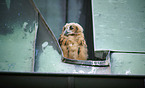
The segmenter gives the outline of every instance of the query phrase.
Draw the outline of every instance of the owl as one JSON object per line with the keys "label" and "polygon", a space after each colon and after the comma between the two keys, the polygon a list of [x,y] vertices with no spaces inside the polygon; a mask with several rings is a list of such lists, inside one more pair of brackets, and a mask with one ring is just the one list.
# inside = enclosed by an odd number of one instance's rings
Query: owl
{"label": "owl", "polygon": [[64,57],[71,59],[80,60],[87,60],[88,56],[88,52],[86,42],[85,40],[82,26],[81,26],[77,23],[66,23],[62,30],[62,34],[60,34],[59,43],[63,52]]}

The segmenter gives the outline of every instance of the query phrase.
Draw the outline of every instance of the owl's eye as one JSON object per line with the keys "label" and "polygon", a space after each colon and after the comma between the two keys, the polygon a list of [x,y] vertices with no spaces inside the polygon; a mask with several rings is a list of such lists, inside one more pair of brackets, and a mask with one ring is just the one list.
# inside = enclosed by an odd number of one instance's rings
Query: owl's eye
{"label": "owl's eye", "polygon": [[73,26],[70,26],[70,30],[73,30],[74,29]]}
{"label": "owl's eye", "polygon": [[66,27],[64,27],[63,30],[64,32],[66,29]]}

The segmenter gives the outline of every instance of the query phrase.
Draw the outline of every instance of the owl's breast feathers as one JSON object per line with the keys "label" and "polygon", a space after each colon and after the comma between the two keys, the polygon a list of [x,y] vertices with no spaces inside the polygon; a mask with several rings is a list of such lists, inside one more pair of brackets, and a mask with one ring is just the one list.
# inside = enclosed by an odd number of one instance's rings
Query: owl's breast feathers
{"label": "owl's breast feathers", "polygon": [[88,56],[87,53],[87,47],[86,42],[84,38],[84,36],[81,32],[80,34],[76,34],[70,35],[72,34],[65,36],[67,35],[60,35],[59,42],[60,45],[62,49],[64,57],[72,59],[82,60],[86,60]]}

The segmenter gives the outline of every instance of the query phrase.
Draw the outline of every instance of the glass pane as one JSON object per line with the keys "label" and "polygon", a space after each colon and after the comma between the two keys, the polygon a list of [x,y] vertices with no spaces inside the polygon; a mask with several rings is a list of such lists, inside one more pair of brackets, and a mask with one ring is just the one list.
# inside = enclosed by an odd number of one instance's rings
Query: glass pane
{"label": "glass pane", "polygon": [[36,25],[38,24],[37,19],[37,13],[34,9],[29,1],[21,0],[1,0],[0,3],[0,42],[0,71],[20,71],[24,72],[33,71],[34,60],[35,36],[37,29],[38,26]]}

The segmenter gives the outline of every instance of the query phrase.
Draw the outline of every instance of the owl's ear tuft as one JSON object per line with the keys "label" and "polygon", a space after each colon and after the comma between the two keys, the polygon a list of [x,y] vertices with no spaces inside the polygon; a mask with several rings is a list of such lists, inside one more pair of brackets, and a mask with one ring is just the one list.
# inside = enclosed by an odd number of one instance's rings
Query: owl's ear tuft
{"label": "owl's ear tuft", "polygon": [[76,30],[78,30],[78,27],[76,25]]}
{"label": "owl's ear tuft", "polygon": [[83,32],[83,30],[82,26],[77,23],[75,23],[76,27],[76,28],[79,32]]}

